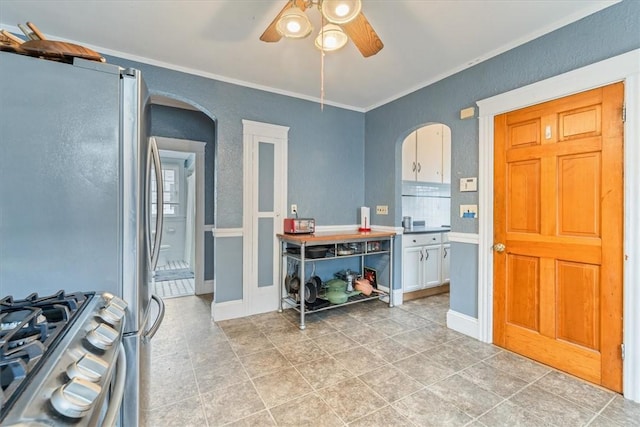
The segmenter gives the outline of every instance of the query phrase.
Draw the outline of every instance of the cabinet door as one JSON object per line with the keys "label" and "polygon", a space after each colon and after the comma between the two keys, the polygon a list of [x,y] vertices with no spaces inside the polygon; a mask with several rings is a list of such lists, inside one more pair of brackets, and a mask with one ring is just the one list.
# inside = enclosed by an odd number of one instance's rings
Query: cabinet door
{"label": "cabinet door", "polygon": [[447,126],[442,126],[442,182],[451,184],[451,129]]}
{"label": "cabinet door", "polygon": [[433,246],[427,246],[423,247],[423,251],[424,255],[422,263],[423,263],[423,274],[422,287],[425,288],[437,286],[441,284],[440,280],[441,274],[441,245],[435,245]]}
{"label": "cabinet door", "polygon": [[442,247],[441,278],[441,282],[442,284],[450,282],[450,244],[445,244]]}
{"label": "cabinet door", "polygon": [[423,127],[417,130],[416,161],[417,159],[417,181],[428,182],[442,182],[442,125],[438,124]]}
{"label": "cabinet door", "polygon": [[422,274],[423,262],[420,260],[424,258],[422,251],[422,247],[411,247],[403,249],[403,292],[411,292],[422,288]]}
{"label": "cabinet door", "polygon": [[406,137],[403,143],[402,148],[402,180],[415,181],[416,179],[416,171],[417,167],[416,162],[416,140],[417,132],[414,131]]}

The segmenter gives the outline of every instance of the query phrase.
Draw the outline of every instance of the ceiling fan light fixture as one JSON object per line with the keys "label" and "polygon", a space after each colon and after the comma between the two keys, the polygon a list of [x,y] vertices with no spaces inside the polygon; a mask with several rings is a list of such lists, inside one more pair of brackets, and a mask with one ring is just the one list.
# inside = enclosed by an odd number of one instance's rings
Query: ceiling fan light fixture
{"label": "ceiling fan light fixture", "polygon": [[315,40],[315,44],[317,48],[326,52],[335,51],[345,46],[348,40],[348,37],[340,27],[334,24],[328,24],[324,26]]}
{"label": "ceiling fan light fixture", "polygon": [[293,6],[292,7],[283,12],[276,25],[276,29],[280,35],[290,38],[303,38],[309,35],[313,28],[308,18],[304,12],[297,7]]}
{"label": "ceiling fan light fixture", "polygon": [[323,0],[321,4],[321,14],[330,22],[336,24],[344,24],[349,22],[356,18],[361,11],[362,5],[361,0]]}

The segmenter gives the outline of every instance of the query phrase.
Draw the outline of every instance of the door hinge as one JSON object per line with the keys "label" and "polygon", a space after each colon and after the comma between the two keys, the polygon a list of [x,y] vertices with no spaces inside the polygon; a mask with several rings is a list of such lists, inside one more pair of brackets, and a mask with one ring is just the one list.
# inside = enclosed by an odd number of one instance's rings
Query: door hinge
{"label": "door hinge", "polygon": [[621,345],[621,357],[623,361],[625,358],[625,345],[623,342]]}
{"label": "door hinge", "polygon": [[626,121],[626,106],[623,106],[622,109],[622,120],[624,124]]}

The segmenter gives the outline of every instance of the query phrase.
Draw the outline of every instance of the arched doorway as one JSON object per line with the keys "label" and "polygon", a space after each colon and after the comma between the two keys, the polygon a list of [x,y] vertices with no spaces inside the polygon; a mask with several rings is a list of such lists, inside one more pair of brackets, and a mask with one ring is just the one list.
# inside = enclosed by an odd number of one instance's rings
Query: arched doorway
{"label": "arched doorway", "polygon": [[[198,159],[202,162],[201,171],[202,184],[196,190],[197,198],[193,201],[197,211],[201,207],[201,212],[194,224],[193,246],[194,250],[193,262],[194,284],[194,291],[197,295],[213,293],[215,262],[214,254],[215,246],[212,232],[215,222],[215,204],[214,200],[215,184],[217,122],[210,112],[188,100],[180,99],[165,94],[151,96],[150,116],[151,120],[151,132],[161,144],[160,148],[178,154],[172,157],[181,157],[193,153],[198,171]],[[170,247],[165,250],[168,256],[177,256],[170,251],[182,246],[164,243]],[[188,243],[188,239],[177,238],[177,242]],[[173,227],[174,231],[173,235],[174,239],[177,234],[178,227]],[[199,154],[199,142],[204,146]]]}

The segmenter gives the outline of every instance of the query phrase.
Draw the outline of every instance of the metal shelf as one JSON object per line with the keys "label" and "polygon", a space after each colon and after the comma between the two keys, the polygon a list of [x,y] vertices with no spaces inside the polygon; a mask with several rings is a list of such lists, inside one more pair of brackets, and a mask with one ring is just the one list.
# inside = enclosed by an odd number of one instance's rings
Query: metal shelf
{"label": "metal shelf", "polygon": [[[305,312],[309,314],[332,309],[340,307],[354,304],[359,303],[364,301],[377,300],[384,300],[389,298],[389,294],[385,292],[383,293],[372,293],[371,295],[367,296],[361,294],[352,296],[348,298],[347,302],[339,304],[331,304],[328,306],[317,309],[313,309],[305,308]],[[292,307],[295,311],[300,312],[300,303],[291,296],[283,297],[283,302],[287,304]]]}
{"label": "metal shelf", "polygon": [[[318,312],[371,300],[381,300],[388,301],[389,307],[393,307],[393,248],[395,233],[391,232],[369,232],[361,233],[346,233],[332,234],[326,233],[313,235],[297,236],[278,234],[277,236],[280,241],[280,253],[282,261],[279,268],[279,297],[280,301],[279,312],[283,310],[283,304],[290,306],[300,314],[300,329],[305,329],[305,314]],[[373,293],[369,296],[357,295],[351,297],[343,304],[331,304],[322,308],[312,309],[307,308],[303,301],[297,301],[304,298],[297,294],[285,294],[283,283],[283,267],[285,259],[292,259],[300,262],[300,277],[305,277],[305,263],[310,262],[327,261],[351,258],[360,258],[362,268],[364,268],[364,261],[368,256],[379,255],[387,256],[389,260],[388,277],[389,291],[384,293]],[[328,248],[333,248],[333,253],[325,257],[309,258],[305,256],[307,247],[324,246]],[[337,255],[338,246],[345,244],[357,244],[363,251],[347,255]],[[382,250],[368,250],[373,243]],[[295,248],[300,248],[294,253],[290,252],[291,244]],[[301,284],[301,292],[304,292],[304,285]]]}

